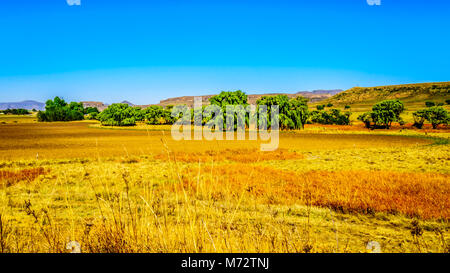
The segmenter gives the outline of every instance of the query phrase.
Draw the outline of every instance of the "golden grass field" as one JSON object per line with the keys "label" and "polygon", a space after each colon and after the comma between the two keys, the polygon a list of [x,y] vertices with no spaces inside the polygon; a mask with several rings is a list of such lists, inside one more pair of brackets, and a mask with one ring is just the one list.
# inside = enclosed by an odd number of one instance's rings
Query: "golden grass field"
{"label": "golden grass field", "polygon": [[369,241],[379,242],[382,252],[450,252],[450,182],[448,128],[416,130],[405,128],[371,131],[358,124],[351,126],[307,126],[304,131],[280,132],[280,148],[273,152],[259,152],[260,141],[173,141],[170,135],[170,127],[140,125],[134,128],[102,128],[94,122],[38,123],[28,117],[0,117],[0,252],[67,252],[66,244],[71,241],[80,242],[82,252],[371,252],[365,247]]}

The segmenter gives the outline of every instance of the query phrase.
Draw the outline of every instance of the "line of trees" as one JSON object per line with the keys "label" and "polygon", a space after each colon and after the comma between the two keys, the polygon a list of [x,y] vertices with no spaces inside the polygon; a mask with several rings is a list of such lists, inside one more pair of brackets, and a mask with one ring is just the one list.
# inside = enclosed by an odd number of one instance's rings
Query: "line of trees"
{"label": "line of trees", "polygon": [[[173,118],[172,113],[174,106],[163,107],[154,105],[144,109],[119,103],[111,105],[100,113],[97,108],[93,107],[84,108],[82,103],[73,102],[69,103],[58,97],[46,102],[45,111],[38,111],[38,121],[68,121],[88,119],[96,119],[106,126],[134,126],[138,122],[144,122],[150,125],[157,125],[172,124],[186,113],[186,117],[190,115],[190,122],[194,123],[195,114],[202,113],[202,125],[208,124],[219,113],[219,119],[223,124],[223,129],[227,129],[227,105],[239,105],[234,113],[234,128],[237,129],[238,117],[243,116],[245,125],[248,129],[250,119],[248,99],[243,91],[224,91],[209,99],[210,105],[205,105],[198,109],[190,109],[190,114],[187,105],[179,105],[174,107],[186,108],[177,116]],[[256,120],[260,122],[260,108],[268,109],[264,121],[269,128],[272,122],[271,118],[272,106],[278,105],[279,117],[279,126],[281,130],[303,129],[305,124],[323,124],[350,125],[351,112],[337,109],[325,109],[325,105],[331,108],[332,104],[324,105],[312,111],[308,110],[308,100],[300,96],[291,99],[285,95],[277,95],[273,96],[264,96],[256,101]],[[404,104],[399,100],[385,100],[375,104],[370,112],[363,113],[357,117],[361,121],[370,129],[383,128],[389,129],[394,121],[403,126],[404,122],[400,116],[405,110]],[[422,128],[425,121],[431,123],[434,129],[441,124],[449,124],[449,116],[447,110],[440,106],[431,106],[413,113],[415,127]],[[10,113],[30,113],[24,109],[15,109],[13,110],[4,110]],[[211,111],[215,106],[217,111]]]}
{"label": "line of trees", "polygon": [[414,126],[420,130],[423,126],[425,121],[427,121],[432,124],[433,129],[435,129],[441,124],[448,124],[450,121],[450,117],[447,110],[440,106],[433,106],[431,107],[427,107],[429,108],[419,110],[413,113],[414,122],[413,126]]}
{"label": "line of trees", "polygon": [[[375,129],[376,128],[384,128],[389,129],[393,122],[397,122],[401,125],[405,124],[400,115],[405,109],[404,104],[399,100],[384,100],[374,105],[371,112],[364,113],[358,116],[358,120],[362,121],[367,128]],[[431,103],[426,102],[427,108],[419,110],[413,113],[414,125],[415,127],[421,129],[426,121],[432,124],[432,126],[435,130],[440,124],[448,124],[450,121],[449,115],[447,110],[441,106],[431,106]]]}
{"label": "line of trees", "polygon": [[25,109],[7,109],[5,110],[0,110],[0,114],[1,113],[8,115],[28,115],[32,113],[29,110]]}
{"label": "line of trees", "polygon": [[[133,126],[139,121],[154,125],[165,124],[172,124],[179,118],[171,116],[173,106],[168,106],[164,108],[160,106],[151,106],[145,109],[130,106],[126,104],[112,104],[97,116],[102,125],[111,126]],[[279,120],[281,129],[302,129],[306,123],[309,116],[307,104],[307,99],[300,97],[290,99],[284,95],[279,95],[275,96],[265,96],[260,98],[257,102],[256,112],[259,113],[259,108],[263,106],[267,107],[267,126],[270,126],[271,109],[273,105],[279,105]],[[224,130],[226,129],[227,113],[226,109],[227,105],[238,105],[243,107],[235,108],[234,125],[235,129],[237,128],[238,116],[245,116],[245,125],[249,127],[249,113],[247,112],[248,100],[247,95],[240,90],[235,91],[224,91],[217,95],[209,98],[210,106],[219,107]],[[200,111],[204,114],[201,123],[206,124],[215,117],[211,112],[211,107],[205,106],[200,109],[190,109],[191,122],[194,123],[194,117],[196,112]],[[239,111],[245,111],[245,113],[239,113]]]}

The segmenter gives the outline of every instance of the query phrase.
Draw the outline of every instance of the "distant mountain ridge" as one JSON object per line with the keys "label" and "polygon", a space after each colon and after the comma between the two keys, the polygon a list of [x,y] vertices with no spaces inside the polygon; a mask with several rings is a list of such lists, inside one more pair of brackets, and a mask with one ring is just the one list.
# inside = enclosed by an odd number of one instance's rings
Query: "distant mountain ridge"
{"label": "distant mountain ridge", "polygon": [[26,101],[18,102],[8,102],[0,103],[0,110],[13,109],[21,109],[34,110],[32,109],[39,110],[45,110],[45,103],[38,102],[33,100],[24,100]]}

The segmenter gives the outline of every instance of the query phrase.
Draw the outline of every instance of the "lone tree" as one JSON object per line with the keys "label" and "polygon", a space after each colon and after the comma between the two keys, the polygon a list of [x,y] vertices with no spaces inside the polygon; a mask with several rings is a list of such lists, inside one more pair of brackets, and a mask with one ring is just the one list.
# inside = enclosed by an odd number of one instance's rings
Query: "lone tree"
{"label": "lone tree", "polygon": [[391,127],[392,122],[397,122],[401,123],[403,122],[400,115],[404,110],[404,104],[399,100],[384,100],[374,105],[372,109],[374,121],[376,125],[380,125],[388,129]]}
{"label": "lone tree", "polygon": [[309,116],[308,106],[307,105],[308,99],[301,96],[295,97],[297,98],[290,99],[285,95],[279,95],[275,96],[263,96],[257,101],[258,107],[263,105],[267,106],[268,112],[268,116],[267,116],[269,120],[267,126],[269,126],[271,122],[271,110],[272,106],[277,105],[279,106],[279,124],[281,129],[303,129],[306,122]]}
{"label": "lone tree", "polygon": [[448,124],[449,120],[449,116],[447,110],[446,110],[442,107],[438,106],[434,106],[429,108],[425,110],[425,119],[431,123],[433,128],[434,129],[435,129],[441,124]]}
{"label": "lone tree", "polygon": [[366,124],[364,125],[368,128],[372,128],[372,122],[374,127],[380,127],[389,129],[393,122],[399,122],[400,124],[404,124],[403,120],[401,119],[400,115],[404,110],[404,105],[401,101],[397,100],[384,100],[374,105],[371,112],[364,113],[357,118]]}
{"label": "lone tree", "polygon": [[419,110],[413,113],[413,116],[414,122],[413,126],[419,129],[420,129],[423,127],[424,123],[427,118],[427,110],[429,109],[421,109],[423,110]]}

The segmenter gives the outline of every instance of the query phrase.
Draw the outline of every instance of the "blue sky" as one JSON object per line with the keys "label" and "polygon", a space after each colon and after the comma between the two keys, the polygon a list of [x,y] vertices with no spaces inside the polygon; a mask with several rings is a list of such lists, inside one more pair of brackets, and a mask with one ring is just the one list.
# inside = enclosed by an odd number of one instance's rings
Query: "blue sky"
{"label": "blue sky", "polygon": [[240,89],[248,93],[271,92],[296,92],[302,90],[348,88],[355,86],[366,86],[450,80],[450,0],[381,0],[381,6],[369,6],[365,0],[270,0],[160,0],[156,1],[120,0],[81,0],[81,6],[69,6],[65,0],[1,0],[0,8],[0,101],[17,101],[28,99],[43,101],[56,95],[72,100],[97,100],[109,103],[128,100],[138,104],[156,103],[160,100],[174,96],[211,94],[224,90]]}

